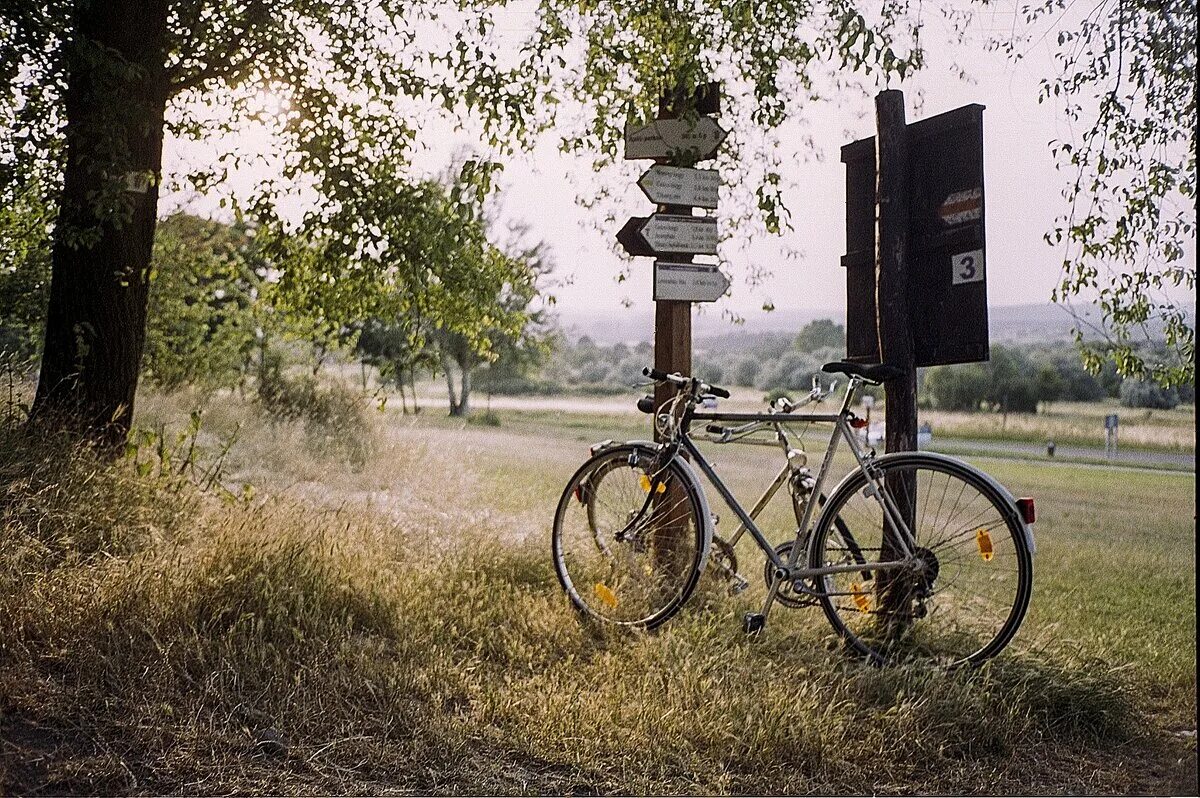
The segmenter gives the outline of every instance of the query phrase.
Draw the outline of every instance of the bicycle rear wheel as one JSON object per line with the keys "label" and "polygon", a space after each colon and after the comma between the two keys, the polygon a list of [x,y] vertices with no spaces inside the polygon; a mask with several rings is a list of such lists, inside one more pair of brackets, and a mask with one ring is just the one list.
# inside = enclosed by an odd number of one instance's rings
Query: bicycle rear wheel
{"label": "bicycle rear wheel", "polygon": [[570,480],[557,506],[552,534],[552,547],[557,577],[576,608],[588,617],[619,625],[652,628],[668,620],[689,597],[698,582],[707,556],[711,533],[706,506],[693,477],[677,460],[660,469],[653,449],[630,445],[608,448],[588,460]]}
{"label": "bicycle rear wheel", "polygon": [[[1016,507],[990,479],[972,467],[949,458],[908,453],[882,457],[873,465],[897,504],[911,508],[916,561],[911,569],[889,570],[873,566],[900,559],[891,523],[887,523],[873,487],[862,472],[855,473],[834,491],[818,523],[810,557],[811,568],[855,564],[863,567],[815,578],[821,604],[831,624],[852,650],[876,663],[923,659],[945,666],[976,665],[995,655],[1012,639],[1026,612],[1032,587],[1032,557]],[[866,565],[848,549],[833,519],[843,520],[852,530]]]}

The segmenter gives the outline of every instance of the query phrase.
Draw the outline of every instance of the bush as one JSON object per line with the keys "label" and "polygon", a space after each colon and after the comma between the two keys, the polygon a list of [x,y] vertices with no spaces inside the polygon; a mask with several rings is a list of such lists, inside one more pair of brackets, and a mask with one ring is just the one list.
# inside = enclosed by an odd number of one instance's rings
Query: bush
{"label": "bush", "polygon": [[982,408],[1010,412],[1036,412],[1041,388],[1053,389],[1056,399],[1062,388],[1061,383],[1051,384],[1050,380],[1039,380],[1034,365],[1027,356],[1015,349],[994,345],[991,350],[991,359],[986,362],[933,367],[925,374],[925,386],[933,406],[940,409],[974,411]]}
{"label": "bush", "polygon": [[1180,402],[1178,391],[1174,388],[1164,388],[1153,382],[1131,379],[1127,379],[1122,382],[1120,390],[1120,401],[1123,406],[1134,408],[1174,409]]}
{"label": "bush", "polygon": [[740,386],[752,386],[756,384],[756,379],[761,368],[759,361],[752,356],[746,357],[739,361],[733,371],[733,383]]}
{"label": "bush", "polygon": [[293,377],[283,373],[282,357],[273,352],[267,352],[260,370],[258,384],[258,399],[261,407],[272,421],[300,421],[304,423],[307,445],[312,452],[343,458],[354,467],[362,467],[370,451],[369,429],[362,397],[338,385],[323,388],[316,378],[309,375]]}

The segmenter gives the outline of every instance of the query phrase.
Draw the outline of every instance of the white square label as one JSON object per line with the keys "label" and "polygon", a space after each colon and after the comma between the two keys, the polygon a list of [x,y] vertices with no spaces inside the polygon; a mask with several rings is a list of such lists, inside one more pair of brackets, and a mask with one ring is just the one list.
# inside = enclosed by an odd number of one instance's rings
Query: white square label
{"label": "white square label", "polygon": [[952,284],[956,285],[984,281],[984,256],[983,249],[952,255]]}

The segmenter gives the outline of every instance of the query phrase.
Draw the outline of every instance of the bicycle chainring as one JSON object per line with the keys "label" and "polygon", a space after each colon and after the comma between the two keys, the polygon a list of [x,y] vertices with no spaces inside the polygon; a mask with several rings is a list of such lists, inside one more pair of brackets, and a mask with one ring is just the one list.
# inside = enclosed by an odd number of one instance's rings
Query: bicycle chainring
{"label": "bicycle chainring", "polygon": [[[788,581],[780,585],[776,595],[776,600],[781,604],[790,608],[802,608],[817,605],[817,599],[794,590],[792,582]],[[790,557],[795,540],[789,540],[775,547],[776,554],[785,561]],[[774,578],[774,567],[771,561],[767,560],[764,566],[764,578],[767,589],[769,590]],[[807,535],[800,542],[802,549],[807,549]]]}

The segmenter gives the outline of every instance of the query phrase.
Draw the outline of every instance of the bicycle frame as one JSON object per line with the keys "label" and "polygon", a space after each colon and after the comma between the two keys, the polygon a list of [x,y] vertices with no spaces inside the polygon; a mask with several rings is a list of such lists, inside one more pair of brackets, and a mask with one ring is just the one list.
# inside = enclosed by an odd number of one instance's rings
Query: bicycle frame
{"label": "bicycle frame", "polygon": [[753,513],[747,513],[689,436],[689,426],[694,421],[760,423],[786,425],[804,423],[833,423],[834,429],[812,488],[812,496],[819,496],[841,439],[846,441],[859,469],[865,473],[874,487],[872,493],[893,529],[899,532],[896,536],[902,559],[892,562],[874,564],[874,570],[892,570],[906,568],[915,548],[914,538],[901,513],[879,477],[872,473],[870,458],[860,445],[849,422],[852,416],[849,409],[861,380],[852,377],[838,413],[729,413],[697,411],[689,404],[681,415],[678,444],[709,482],[740,521],[739,537],[743,529],[748,532],[774,567],[775,577],[768,599],[770,605],[781,581],[806,579],[836,573],[862,570],[861,563],[797,568],[801,538],[812,522],[814,509],[818,502],[808,501],[798,525],[796,542],[786,561],[777,553],[753,519],[787,478],[790,467],[785,468],[756,504]]}

